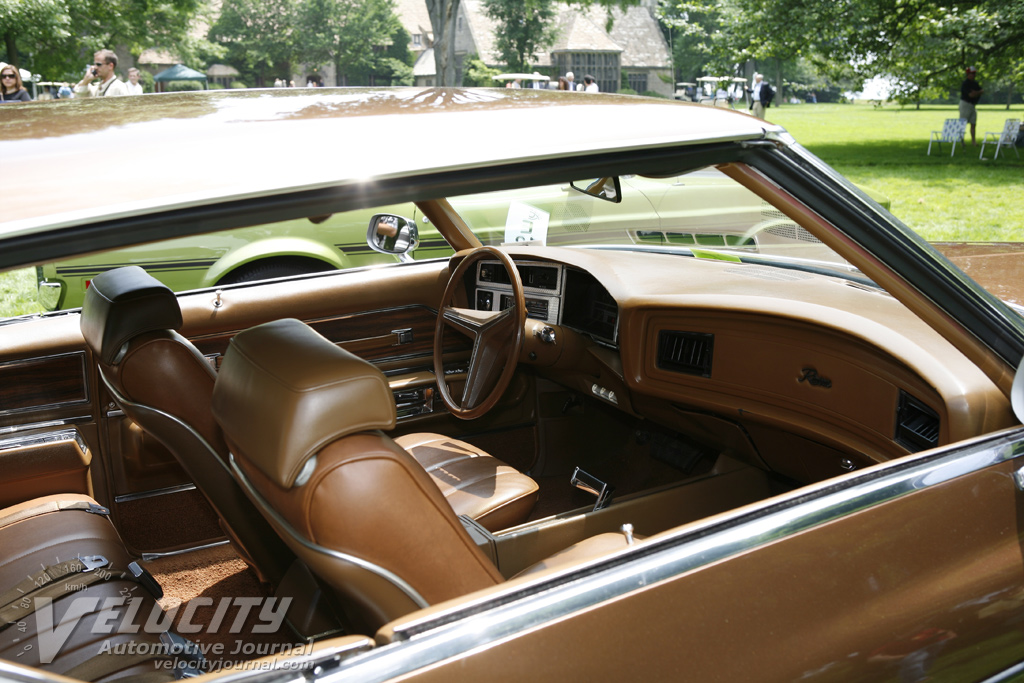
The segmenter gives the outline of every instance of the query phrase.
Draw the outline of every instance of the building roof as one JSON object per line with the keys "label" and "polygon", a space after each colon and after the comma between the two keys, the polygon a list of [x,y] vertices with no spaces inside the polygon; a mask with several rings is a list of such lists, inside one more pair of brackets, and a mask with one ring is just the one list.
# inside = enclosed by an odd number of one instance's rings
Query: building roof
{"label": "building roof", "polygon": [[486,15],[482,0],[462,0],[461,5],[476,52],[485,63],[491,65],[505,64],[496,48],[496,37],[497,29],[496,22]]}
{"label": "building roof", "polygon": [[433,48],[426,48],[417,58],[413,67],[413,72],[415,77],[431,77],[436,76],[436,66]]}
{"label": "building roof", "polygon": [[212,77],[239,76],[239,71],[230,65],[218,64],[212,64],[207,70],[207,75]]}
{"label": "building roof", "polygon": [[425,48],[433,42],[433,32],[428,9],[425,0],[395,0],[395,11],[403,27],[411,35],[419,34],[425,37],[423,44]]}
{"label": "building roof", "polygon": [[[622,52],[623,48],[612,39],[602,26],[600,21],[594,23],[595,11],[585,13],[573,8],[566,6],[561,9],[558,18],[559,35],[549,52]],[[596,11],[603,13],[604,9]]]}
{"label": "building roof", "polygon": [[[613,9],[613,23],[609,35],[614,42],[622,47],[621,67],[668,67],[672,62],[671,51],[656,19],[647,7],[635,6],[624,12],[618,9]],[[605,10],[596,9],[591,11],[592,16],[595,11],[604,16]]]}

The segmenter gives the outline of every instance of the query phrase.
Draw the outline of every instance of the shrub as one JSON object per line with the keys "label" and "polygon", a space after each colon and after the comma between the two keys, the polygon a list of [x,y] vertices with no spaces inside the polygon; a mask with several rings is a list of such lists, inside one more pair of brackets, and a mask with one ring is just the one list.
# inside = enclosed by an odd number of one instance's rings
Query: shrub
{"label": "shrub", "polygon": [[164,84],[164,92],[182,92],[204,90],[202,83],[198,81],[171,81]]}

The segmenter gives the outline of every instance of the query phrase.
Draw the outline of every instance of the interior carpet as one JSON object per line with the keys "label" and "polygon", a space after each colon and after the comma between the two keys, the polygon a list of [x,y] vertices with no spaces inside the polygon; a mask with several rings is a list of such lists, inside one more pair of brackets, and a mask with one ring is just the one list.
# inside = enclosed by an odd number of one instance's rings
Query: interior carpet
{"label": "interior carpet", "polygon": [[[148,561],[144,564],[164,590],[164,596],[159,602],[168,615],[174,610],[173,629],[201,646],[207,661],[203,672],[214,671],[241,661],[303,647],[282,618],[277,624],[275,615],[282,614],[279,602],[271,603],[264,599],[269,597],[254,573],[228,544]],[[271,632],[261,632],[275,626]]]}

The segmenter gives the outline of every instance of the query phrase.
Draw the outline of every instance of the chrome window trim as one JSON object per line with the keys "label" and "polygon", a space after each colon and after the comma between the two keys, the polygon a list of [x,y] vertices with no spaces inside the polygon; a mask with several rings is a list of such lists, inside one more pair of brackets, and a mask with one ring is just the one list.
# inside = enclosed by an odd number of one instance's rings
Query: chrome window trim
{"label": "chrome window trim", "polygon": [[460,656],[493,643],[660,582],[824,524],[869,507],[873,507],[1016,458],[1024,457],[1024,428],[1018,427],[958,444],[953,451],[946,449],[901,459],[777,497],[734,517],[690,525],[674,533],[631,546],[612,557],[584,563],[559,574],[466,603],[394,629],[395,642],[345,661],[339,669],[320,678],[324,683],[340,683],[344,680],[383,681]]}
{"label": "chrome window trim", "polygon": [[57,427],[85,422],[89,422],[92,419],[90,415],[89,415],[33,423],[29,423],[4,427],[0,427],[0,435],[5,434],[14,434],[20,432]]}
{"label": "chrome window trim", "polygon": [[[89,455],[89,447],[76,428],[10,437],[0,440],[0,451],[23,447],[27,447],[74,440],[85,455]],[[43,423],[43,426],[48,426],[48,423]]]}
{"label": "chrome window trim", "polygon": [[115,503],[123,503],[178,493],[196,490],[197,486],[193,483],[188,483],[167,487],[126,494],[119,495],[115,497]]}

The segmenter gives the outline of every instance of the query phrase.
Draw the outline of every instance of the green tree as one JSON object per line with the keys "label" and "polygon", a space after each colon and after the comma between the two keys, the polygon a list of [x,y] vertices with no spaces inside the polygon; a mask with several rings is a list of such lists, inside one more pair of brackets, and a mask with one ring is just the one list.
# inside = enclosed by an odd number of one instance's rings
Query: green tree
{"label": "green tree", "polygon": [[5,61],[20,66],[22,61],[19,51],[19,41],[22,48],[30,49],[49,36],[61,41],[70,35],[68,28],[70,21],[67,7],[64,0],[0,0],[0,25],[2,32]]}
{"label": "green tree", "polygon": [[469,87],[494,87],[496,84],[493,77],[499,74],[499,70],[488,67],[475,53],[467,57],[463,81],[463,85]]}
{"label": "green tree", "polygon": [[550,0],[483,0],[484,13],[496,23],[496,36],[495,45],[503,61],[511,72],[527,72],[535,53],[551,45],[557,36],[557,31],[553,24],[556,13],[555,7]]}
{"label": "green tree", "polygon": [[383,43],[373,48],[373,57],[360,66],[351,68],[346,75],[347,85],[361,86],[413,85],[414,80],[411,57],[408,48],[410,40],[409,35],[399,22],[395,22],[392,32],[384,38]]}
{"label": "green tree", "polygon": [[97,49],[109,48],[137,55],[145,48],[162,47],[188,58],[216,53],[217,49],[204,41],[189,38],[189,31],[204,7],[205,0],[42,0],[0,0],[0,30],[4,35],[4,57],[11,62],[18,62],[24,67],[52,78],[78,79],[85,63]]}
{"label": "green tree", "polygon": [[708,14],[720,27],[706,34],[717,56],[730,55],[733,60],[804,57],[827,75],[836,76],[850,71],[860,79],[881,75],[893,78],[897,97],[904,101],[955,88],[962,78],[965,65],[976,64],[991,81],[1024,72],[1024,58],[1020,46],[1024,41],[1024,0],[887,0],[792,0],[784,3],[773,0],[689,0],[676,3],[680,12]]}
{"label": "green tree", "polygon": [[276,77],[289,77],[291,60],[294,52],[294,25],[296,18],[296,0],[225,0],[218,18],[211,28],[210,39],[225,47],[227,63],[236,68],[257,86],[266,84]]}
{"label": "green tree", "polygon": [[296,26],[296,58],[304,63],[313,64],[331,63],[336,67],[336,85],[348,85],[348,75],[373,69],[379,58],[380,51],[388,45],[400,24],[394,10],[394,0],[304,0],[298,7]]}

